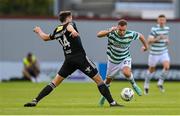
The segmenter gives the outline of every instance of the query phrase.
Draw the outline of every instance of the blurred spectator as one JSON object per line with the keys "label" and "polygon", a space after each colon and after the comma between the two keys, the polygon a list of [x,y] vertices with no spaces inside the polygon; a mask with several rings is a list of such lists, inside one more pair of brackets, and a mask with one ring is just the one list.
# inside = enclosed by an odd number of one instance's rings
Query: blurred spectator
{"label": "blurred spectator", "polygon": [[37,78],[40,72],[40,70],[38,62],[35,55],[31,53],[26,54],[28,55],[23,59],[24,68],[23,69],[23,76],[24,80],[38,81],[37,80]]}
{"label": "blurred spectator", "polygon": [[21,78],[17,77],[13,77],[8,80],[2,80],[2,82],[17,81],[28,81],[37,82],[37,78],[40,73],[40,69],[36,56],[30,52],[29,52],[26,57],[23,58],[23,66],[24,64],[22,73],[23,75]]}

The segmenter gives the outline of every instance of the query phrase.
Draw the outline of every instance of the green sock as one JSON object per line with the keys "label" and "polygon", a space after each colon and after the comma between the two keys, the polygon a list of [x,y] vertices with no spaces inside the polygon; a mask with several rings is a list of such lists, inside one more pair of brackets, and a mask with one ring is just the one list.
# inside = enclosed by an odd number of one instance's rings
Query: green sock
{"label": "green sock", "polygon": [[133,77],[133,74],[131,74],[131,75],[128,79],[132,85],[133,86],[137,85],[136,84],[136,83]]}

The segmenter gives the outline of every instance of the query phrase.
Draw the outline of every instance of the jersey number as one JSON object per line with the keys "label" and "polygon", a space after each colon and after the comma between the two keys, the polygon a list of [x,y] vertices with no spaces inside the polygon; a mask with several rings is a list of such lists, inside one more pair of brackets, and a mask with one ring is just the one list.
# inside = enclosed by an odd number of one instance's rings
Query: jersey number
{"label": "jersey number", "polygon": [[65,49],[67,48],[65,47],[70,47],[70,43],[67,39],[65,35],[63,33],[63,39],[60,39],[59,41],[62,45],[64,48]]}

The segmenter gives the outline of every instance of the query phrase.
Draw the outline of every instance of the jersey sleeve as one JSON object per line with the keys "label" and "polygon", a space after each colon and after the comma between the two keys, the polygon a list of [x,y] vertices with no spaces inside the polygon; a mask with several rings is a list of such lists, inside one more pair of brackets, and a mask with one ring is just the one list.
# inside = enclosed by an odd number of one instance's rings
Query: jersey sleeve
{"label": "jersey sleeve", "polygon": [[149,37],[156,37],[157,36],[156,32],[152,26],[151,31],[149,35]]}
{"label": "jersey sleeve", "polygon": [[50,39],[52,40],[56,39],[55,36],[57,29],[56,27],[53,32],[49,35]]}
{"label": "jersey sleeve", "polygon": [[135,31],[133,31],[133,40],[135,40],[139,39],[140,35],[140,33]]}
{"label": "jersey sleeve", "polygon": [[108,39],[110,37],[110,33],[108,33],[107,35]]}
{"label": "jersey sleeve", "polygon": [[63,25],[59,25],[58,27],[54,29],[53,34],[52,32],[49,36],[51,40],[58,39],[59,37],[59,33],[63,31],[64,30],[64,26]]}

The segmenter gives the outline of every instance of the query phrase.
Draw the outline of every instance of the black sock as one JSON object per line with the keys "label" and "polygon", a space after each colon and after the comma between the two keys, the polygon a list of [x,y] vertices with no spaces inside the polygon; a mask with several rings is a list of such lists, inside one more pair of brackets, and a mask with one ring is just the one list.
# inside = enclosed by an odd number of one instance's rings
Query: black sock
{"label": "black sock", "polygon": [[113,102],[114,101],[109,90],[107,86],[103,83],[103,84],[98,85],[98,88],[100,92],[106,99],[109,103],[109,104]]}
{"label": "black sock", "polygon": [[43,98],[49,94],[56,86],[52,83],[51,83],[45,87],[44,88],[35,99],[37,100],[38,103],[42,98]]}

